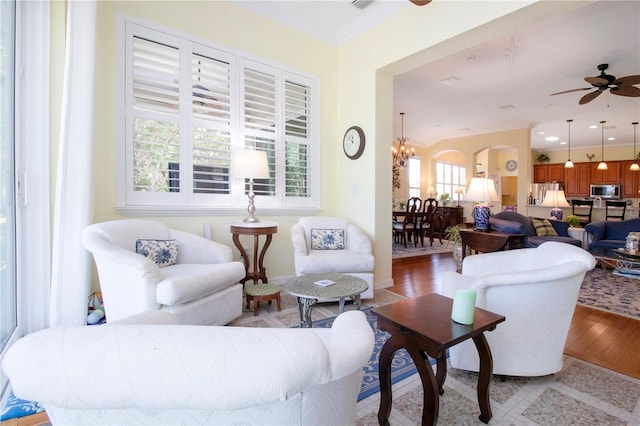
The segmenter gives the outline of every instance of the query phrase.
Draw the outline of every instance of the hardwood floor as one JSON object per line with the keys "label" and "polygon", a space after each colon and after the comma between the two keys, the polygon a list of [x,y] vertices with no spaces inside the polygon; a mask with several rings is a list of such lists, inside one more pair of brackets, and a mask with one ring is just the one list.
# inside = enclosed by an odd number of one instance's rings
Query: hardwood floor
{"label": "hardwood floor", "polygon": [[[635,378],[640,379],[640,321],[626,317],[578,305],[576,308],[565,346],[565,353],[572,356]],[[392,261],[392,277],[395,285],[388,290],[408,297],[416,297],[434,292],[442,293],[441,283],[444,272],[456,270],[451,253],[444,253],[425,256],[397,259]]]}

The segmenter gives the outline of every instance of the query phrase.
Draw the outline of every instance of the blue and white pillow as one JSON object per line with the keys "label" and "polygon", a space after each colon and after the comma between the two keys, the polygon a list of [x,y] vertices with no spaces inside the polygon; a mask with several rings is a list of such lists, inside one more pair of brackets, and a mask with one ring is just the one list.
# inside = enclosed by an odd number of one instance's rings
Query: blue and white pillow
{"label": "blue and white pillow", "polygon": [[164,240],[142,239],[138,239],[136,242],[136,253],[143,255],[156,263],[160,267],[166,267],[175,264],[177,260],[178,248],[176,240]]}
{"label": "blue and white pillow", "polygon": [[344,229],[311,229],[311,249],[316,250],[340,250],[344,249]]}

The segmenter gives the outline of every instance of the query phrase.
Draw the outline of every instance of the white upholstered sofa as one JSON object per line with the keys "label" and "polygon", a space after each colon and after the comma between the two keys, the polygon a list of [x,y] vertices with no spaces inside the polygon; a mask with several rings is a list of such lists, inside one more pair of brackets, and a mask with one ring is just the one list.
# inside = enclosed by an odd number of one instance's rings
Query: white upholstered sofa
{"label": "white upholstered sofa", "polygon": [[[242,285],[238,282],[246,275],[242,262],[234,262],[231,247],[182,231],[169,228],[161,222],[135,219],[126,219],[93,224],[84,229],[83,244],[92,253],[98,272],[107,321],[116,320],[142,312],[159,309],[173,313],[182,324],[209,325],[223,325],[242,315]],[[174,265],[161,267],[149,258],[135,252],[137,240],[156,241],[174,241],[177,246],[177,257]]]}
{"label": "white upholstered sofa", "polygon": [[[370,239],[358,226],[349,223],[345,218],[322,216],[312,216],[310,217],[302,217],[291,229],[291,237],[294,250],[294,260],[295,272],[297,276],[315,273],[343,273],[364,279],[369,285],[368,289],[360,295],[362,299],[369,299],[374,297],[374,258]],[[315,244],[320,238],[313,242],[312,233],[319,237],[322,232],[328,232],[332,234],[332,241],[342,241],[342,245],[338,244],[334,245],[328,244],[321,249],[317,249]]]}
{"label": "white upholstered sofa", "polygon": [[[64,327],[43,330],[24,337],[11,347],[3,360],[3,367],[17,397],[42,403],[53,424],[80,425],[186,424],[335,425],[355,425],[357,399],[365,366],[373,352],[374,334],[361,311],[349,311],[338,316],[330,329],[256,328],[146,324],[112,323],[100,326]],[[157,322],[159,312],[155,311],[151,322]]]}
{"label": "white upholstered sofa", "polygon": [[[581,285],[586,273],[594,267],[596,262],[592,255],[582,248],[560,242],[546,242],[535,248],[514,250],[482,254],[465,257],[461,274],[450,271],[443,276],[443,295],[453,297],[457,289],[475,288],[477,292],[476,306],[506,316],[506,321],[498,325],[494,331],[485,333],[493,356],[493,372],[499,375],[522,376],[540,376],[556,373],[562,369],[564,347]],[[479,361],[476,349],[471,341],[466,341],[449,349],[451,367],[472,371],[479,371]]]}

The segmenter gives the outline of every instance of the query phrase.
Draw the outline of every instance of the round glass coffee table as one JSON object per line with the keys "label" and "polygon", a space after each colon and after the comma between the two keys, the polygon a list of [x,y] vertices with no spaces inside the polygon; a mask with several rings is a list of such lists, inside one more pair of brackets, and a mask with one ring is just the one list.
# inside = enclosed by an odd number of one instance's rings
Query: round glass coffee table
{"label": "round glass coffee table", "polygon": [[[359,311],[361,304],[360,294],[368,289],[368,284],[365,280],[350,275],[338,273],[323,273],[321,274],[310,274],[297,277],[293,279],[284,285],[284,289],[290,294],[296,297],[301,319],[301,328],[312,328],[311,312],[313,305],[318,303],[319,299],[339,299],[339,314],[344,311],[345,298],[351,298]],[[328,284],[330,285],[322,285],[322,283]]]}

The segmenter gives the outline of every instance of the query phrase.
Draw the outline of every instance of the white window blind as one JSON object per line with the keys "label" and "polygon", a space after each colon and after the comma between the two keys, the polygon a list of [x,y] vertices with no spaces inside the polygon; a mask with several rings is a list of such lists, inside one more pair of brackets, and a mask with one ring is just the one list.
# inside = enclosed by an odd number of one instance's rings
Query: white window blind
{"label": "white window blind", "polygon": [[193,40],[125,18],[123,67],[125,84],[123,94],[126,111],[123,118],[124,147],[122,156],[124,178],[119,188],[119,208],[142,206],[224,209],[245,207],[249,180],[235,179],[230,168],[231,151],[242,149],[265,150],[269,162],[270,178],[254,180],[254,190],[261,208],[284,209],[302,207],[319,207],[319,174],[310,167],[319,160],[316,119],[318,106],[318,79],[228,51],[201,40]]}

